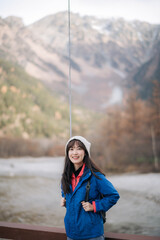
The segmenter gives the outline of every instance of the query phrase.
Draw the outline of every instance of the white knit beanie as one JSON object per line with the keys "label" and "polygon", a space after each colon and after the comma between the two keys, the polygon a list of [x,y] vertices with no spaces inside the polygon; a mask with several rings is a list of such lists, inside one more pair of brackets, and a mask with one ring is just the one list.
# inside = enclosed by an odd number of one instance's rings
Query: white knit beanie
{"label": "white knit beanie", "polygon": [[70,138],[67,142],[65,148],[65,150],[67,150],[67,146],[69,142],[75,139],[76,140],[78,140],[84,144],[88,152],[88,153],[90,157],[90,151],[91,143],[87,141],[84,137],[80,136],[74,136]]}

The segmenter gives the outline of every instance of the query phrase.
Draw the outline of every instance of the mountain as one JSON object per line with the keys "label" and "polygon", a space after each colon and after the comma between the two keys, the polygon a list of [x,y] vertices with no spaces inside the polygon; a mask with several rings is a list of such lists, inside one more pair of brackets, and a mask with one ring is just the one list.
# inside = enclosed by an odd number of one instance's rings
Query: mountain
{"label": "mountain", "polygon": [[[67,138],[69,134],[69,107],[67,103],[61,98],[57,95],[53,95],[51,91],[45,87],[43,83],[26,73],[22,67],[15,64],[2,59],[0,59],[0,128],[0,137],[8,136],[13,137],[22,137],[25,139],[44,138],[51,138],[55,140],[57,138]],[[77,130],[78,131],[87,131],[88,123],[89,125],[93,117],[92,112],[84,109],[73,106],[72,116],[74,121],[73,124],[73,130],[75,134]]]}
{"label": "mountain", "polygon": [[[121,100],[124,88],[126,88],[131,75],[137,71],[143,65],[153,59],[156,54],[158,42],[160,41],[160,26],[138,21],[128,22],[122,19],[99,19],[87,16],[82,17],[77,14],[71,14],[71,57],[72,69],[71,73],[72,83],[72,95],[73,103],[87,107],[96,110],[101,110],[108,104]],[[28,73],[42,81],[54,94],[58,93],[66,99],[68,98],[68,70],[69,66],[68,55],[68,17],[67,12],[63,12],[48,16],[26,27],[20,18],[10,17],[4,19],[0,18],[0,53],[3,58],[14,61],[21,65]],[[118,88],[119,92],[119,97],[116,101],[115,94]]]}
{"label": "mountain", "polygon": [[133,84],[137,86],[139,90],[139,94],[142,99],[147,99],[150,97],[151,97],[153,85],[153,81],[156,81],[160,83],[160,41],[159,44],[157,47],[157,51],[151,59],[145,63],[140,66],[134,74],[132,80],[133,80]]}

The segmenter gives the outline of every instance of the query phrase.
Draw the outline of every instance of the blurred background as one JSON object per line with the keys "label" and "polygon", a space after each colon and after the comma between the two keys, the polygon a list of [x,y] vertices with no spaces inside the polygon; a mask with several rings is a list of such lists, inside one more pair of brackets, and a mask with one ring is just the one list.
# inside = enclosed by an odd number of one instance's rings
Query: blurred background
{"label": "blurred background", "polygon": [[[70,29],[71,35],[71,70],[72,92],[72,127],[73,135],[81,135],[87,138],[92,144],[91,154],[93,158],[106,173],[108,178],[120,192],[121,198],[118,204],[108,212],[108,219],[104,230],[109,231],[160,236],[160,216],[156,213],[160,212],[160,192],[159,187],[160,177],[160,73],[160,0],[149,1],[143,0],[109,0],[83,1],[74,0],[70,2],[71,13],[70,17],[71,23]],[[18,222],[42,225],[64,227],[63,222],[65,210],[59,207],[60,193],[60,182],[63,166],[64,146],[69,137],[69,93],[68,80],[69,76],[68,5],[68,0],[50,1],[12,0],[0,0],[0,221]]]}

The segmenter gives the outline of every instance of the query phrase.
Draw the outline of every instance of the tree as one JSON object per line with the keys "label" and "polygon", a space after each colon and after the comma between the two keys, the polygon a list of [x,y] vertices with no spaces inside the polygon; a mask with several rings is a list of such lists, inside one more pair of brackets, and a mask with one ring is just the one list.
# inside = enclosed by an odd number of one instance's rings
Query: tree
{"label": "tree", "polygon": [[160,151],[160,83],[156,80],[154,81],[153,82],[153,88],[151,102],[151,108],[150,112],[151,126],[150,125],[151,131],[152,147],[154,159],[154,164],[156,171],[159,167],[159,163]]}

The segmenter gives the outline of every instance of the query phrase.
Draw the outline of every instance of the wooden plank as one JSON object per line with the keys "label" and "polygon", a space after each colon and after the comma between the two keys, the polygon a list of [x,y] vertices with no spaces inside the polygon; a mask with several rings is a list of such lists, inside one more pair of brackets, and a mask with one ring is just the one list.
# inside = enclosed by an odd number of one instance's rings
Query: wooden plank
{"label": "wooden plank", "polygon": [[[66,234],[64,229],[62,228],[51,227],[41,226],[30,225],[26,224],[12,223],[4,222],[0,222],[0,238],[10,239],[23,240],[45,240],[43,239],[52,240],[66,240]],[[105,239],[110,240],[160,240],[160,236],[153,236],[135,235],[131,234],[111,233],[105,232]]]}
{"label": "wooden plank", "polygon": [[110,240],[160,240],[160,236],[151,236],[139,235],[127,234],[117,233],[113,233],[105,232],[105,239]]}
{"label": "wooden plank", "polygon": [[66,240],[66,237],[65,230],[61,228],[56,228],[40,226],[36,226],[24,224],[10,223],[8,223],[0,222],[0,237],[3,238],[11,239],[24,240],[45,240],[43,239],[52,240]]}

